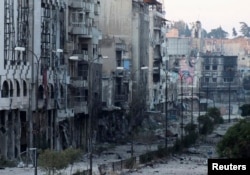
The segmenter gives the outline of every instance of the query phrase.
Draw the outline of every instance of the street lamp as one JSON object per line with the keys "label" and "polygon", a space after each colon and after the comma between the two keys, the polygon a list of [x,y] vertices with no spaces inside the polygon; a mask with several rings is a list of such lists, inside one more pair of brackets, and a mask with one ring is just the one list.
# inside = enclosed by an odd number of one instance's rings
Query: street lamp
{"label": "street lamp", "polygon": [[184,112],[183,107],[184,109],[183,102],[183,80],[184,76],[186,76],[184,73],[180,74],[179,72],[179,75],[181,79],[181,141],[183,141],[183,134],[184,124],[184,120],[183,122],[184,117],[183,112],[184,114],[183,110]]}
{"label": "street lamp", "polygon": [[29,148],[30,151],[34,151],[34,175],[37,175],[37,148]]}
{"label": "street lamp", "polygon": [[[141,68],[134,70],[136,71],[131,72],[131,75],[129,77],[129,89],[130,99],[130,103],[132,103],[133,99],[133,80],[135,75],[137,71],[144,70],[148,70],[148,67],[147,66],[144,66],[140,67]],[[131,141],[131,156],[132,158],[134,154],[133,141],[133,122],[131,125],[131,138],[132,136]],[[123,67],[116,67],[117,70],[125,70],[129,71],[130,70]],[[129,110],[131,110],[130,108]],[[139,110],[138,108],[137,110]],[[133,110],[132,111],[133,113]]]}
{"label": "street lamp", "polygon": [[[35,85],[34,78],[34,59],[32,59],[31,62],[32,62],[31,67],[31,87],[29,93],[29,127],[30,132],[29,133],[29,147],[32,147],[33,145],[33,138],[32,134],[33,128],[33,119],[31,105],[32,107],[32,102],[31,95],[34,89],[34,83]],[[39,76],[40,64],[41,58],[36,55],[32,50],[28,50],[28,48],[27,51],[31,53],[35,58],[37,63],[36,81],[36,90],[35,94],[36,98],[36,106],[35,108],[36,112],[37,117],[38,115],[38,86],[39,80],[38,82]],[[15,50],[20,52],[24,52],[26,49],[25,47],[15,47]],[[64,51],[61,49],[55,49],[57,50],[52,50],[52,52],[57,53],[61,53]]]}
{"label": "street lamp", "polygon": [[167,149],[168,145],[168,82],[167,84],[168,80],[168,71],[163,69],[162,70],[164,71],[166,80],[165,83],[165,149]]}
{"label": "street lamp", "polygon": [[[99,57],[98,58],[90,59],[87,60],[88,68],[88,101],[87,99],[88,103],[86,104],[88,104],[89,122],[89,134],[88,138],[89,142],[89,155],[90,171],[90,175],[92,175],[93,163],[93,158],[92,138],[92,132],[93,128],[92,123],[93,121],[92,116],[93,108],[92,99],[93,101],[92,94],[92,64],[97,60],[104,57]],[[69,59],[73,61],[81,61],[81,59],[77,56],[70,56]],[[109,58],[107,57],[105,57],[105,58]]]}
{"label": "street lamp", "polygon": [[[31,74],[31,87],[29,89],[29,106],[28,110],[29,126],[29,147],[32,147],[33,145],[33,134],[32,136],[33,128],[33,120],[32,111],[31,106],[32,108],[32,102],[31,95],[34,88],[34,59],[32,59],[31,72],[32,76]],[[29,50],[26,51],[29,51],[34,56],[37,61],[38,65],[38,67],[37,71],[39,71],[39,63],[40,59],[38,57],[33,51]],[[26,50],[25,47],[15,47],[15,50],[20,52],[24,52]]]}

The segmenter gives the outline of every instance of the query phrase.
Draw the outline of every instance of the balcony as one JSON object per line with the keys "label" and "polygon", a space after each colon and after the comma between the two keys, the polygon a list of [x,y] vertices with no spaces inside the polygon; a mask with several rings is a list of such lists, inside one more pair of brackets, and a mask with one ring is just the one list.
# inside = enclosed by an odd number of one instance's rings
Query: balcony
{"label": "balcony", "polygon": [[143,0],[144,3],[149,3],[147,4],[154,5],[159,4],[161,3],[156,0]]}
{"label": "balcony", "polygon": [[75,87],[87,87],[88,85],[87,79],[86,81],[82,76],[78,76],[80,77],[71,77],[70,82],[71,85]]}
{"label": "balcony", "polygon": [[64,109],[57,110],[57,116],[59,121],[61,120],[65,120],[63,119],[74,117],[74,109],[71,108],[71,109],[66,108]]}
{"label": "balcony", "polygon": [[87,37],[91,37],[92,35],[92,27],[89,25],[84,24],[86,23],[71,23],[69,29],[70,27],[69,33],[76,35],[85,35]]}
{"label": "balcony", "polygon": [[82,60],[88,61],[88,57],[89,59],[88,55],[88,51],[82,50],[73,50],[72,56],[74,56],[78,57],[79,62],[80,61],[84,61]]}
{"label": "balcony", "polygon": [[82,0],[70,0],[69,2],[69,6],[73,8],[85,9],[86,5],[86,4],[87,3]]}

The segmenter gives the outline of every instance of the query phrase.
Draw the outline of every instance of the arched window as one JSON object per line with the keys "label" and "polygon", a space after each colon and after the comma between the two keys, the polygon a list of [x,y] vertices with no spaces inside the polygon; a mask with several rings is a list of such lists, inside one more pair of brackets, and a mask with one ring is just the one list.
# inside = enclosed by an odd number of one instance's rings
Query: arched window
{"label": "arched window", "polygon": [[8,97],[9,95],[9,86],[7,81],[5,81],[3,82],[2,91],[2,97]]}
{"label": "arched window", "polygon": [[52,98],[53,100],[54,96],[54,89],[52,83],[50,86],[50,98]]}
{"label": "arched window", "polygon": [[43,96],[44,90],[43,86],[40,85],[38,89],[38,99],[43,99]]}
{"label": "arched window", "polygon": [[64,96],[64,92],[63,87],[64,86],[60,85],[60,95],[62,99]]}
{"label": "arched window", "polygon": [[23,79],[23,96],[27,96],[27,85],[25,81]]}
{"label": "arched window", "polygon": [[18,81],[16,80],[15,79],[16,89],[16,96],[19,97],[20,97],[20,85]]}
{"label": "arched window", "polygon": [[10,83],[10,90],[9,88],[10,92],[10,97],[13,97],[13,93],[14,89],[13,88],[13,84],[11,80]]}

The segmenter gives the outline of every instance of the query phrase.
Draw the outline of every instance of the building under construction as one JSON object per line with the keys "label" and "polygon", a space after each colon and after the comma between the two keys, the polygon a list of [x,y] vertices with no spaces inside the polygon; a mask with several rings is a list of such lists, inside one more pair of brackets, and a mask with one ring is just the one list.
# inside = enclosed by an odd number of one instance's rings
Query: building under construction
{"label": "building under construction", "polygon": [[80,147],[87,151],[94,134],[95,119],[100,108],[101,88],[101,67],[100,56],[98,45],[100,33],[97,29],[96,16],[97,18],[100,2],[97,0],[85,0],[81,1],[75,0],[2,0],[0,3],[0,9],[3,13],[0,14],[0,56],[0,85],[1,89],[0,94],[0,154],[9,159],[17,158],[23,152],[32,147],[41,148],[48,148],[60,150],[71,146],[76,147]]}

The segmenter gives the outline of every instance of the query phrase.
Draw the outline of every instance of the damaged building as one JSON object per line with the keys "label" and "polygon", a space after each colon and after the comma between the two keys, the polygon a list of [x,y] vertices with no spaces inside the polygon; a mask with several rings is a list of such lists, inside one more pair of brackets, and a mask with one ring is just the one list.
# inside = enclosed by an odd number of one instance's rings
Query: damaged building
{"label": "damaged building", "polygon": [[99,10],[100,2],[96,0],[88,0],[84,1],[72,0],[2,0],[0,3],[0,8],[3,13],[0,14],[0,21],[4,23],[0,27],[0,59],[1,71],[0,83],[1,87],[0,96],[0,154],[9,159],[17,158],[21,152],[33,147],[57,149],[58,150],[66,148],[70,146],[76,147],[80,147],[87,151],[88,149],[88,144],[95,134],[95,120],[101,108],[101,57],[98,45],[100,37],[100,33],[97,27],[96,18],[99,14]]}

